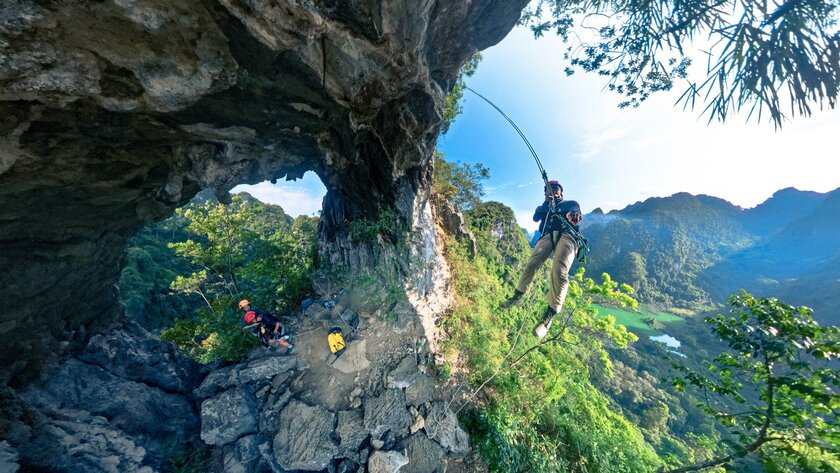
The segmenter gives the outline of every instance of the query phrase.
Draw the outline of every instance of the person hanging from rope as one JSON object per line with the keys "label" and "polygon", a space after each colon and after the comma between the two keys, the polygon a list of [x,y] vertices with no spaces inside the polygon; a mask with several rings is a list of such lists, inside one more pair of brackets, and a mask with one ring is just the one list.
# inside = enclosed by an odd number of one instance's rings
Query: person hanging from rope
{"label": "person hanging from rope", "polygon": [[551,271],[551,283],[547,298],[548,306],[541,320],[534,329],[535,336],[541,339],[546,335],[556,314],[561,311],[568,291],[569,271],[576,257],[586,246],[586,241],[579,232],[578,226],[582,219],[580,205],[575,201],[563,201],[563,187],[555,180],[550,180],[545,187],[545,201],[536,210],[533,217],[535,222],[540,222],[539,229],[542,235],[537,242],[519,280],[514,294],[501,305],[504,309],[519,305],[524,294],[528,292],[536,273],[546,260],[553,255]]}
{"label": "person hanging from rope", "polygon": [[290,335],[286,333],[285,327],[276,316],[253,308],[247,299],[243,299],[238,304],[239,308],[244,311],[244,319],[245,323],[257,328],[259,339],[262,345],[266,347],[279,345],[287,348],[286,354],[291,354],[295,347],[290,341]]}

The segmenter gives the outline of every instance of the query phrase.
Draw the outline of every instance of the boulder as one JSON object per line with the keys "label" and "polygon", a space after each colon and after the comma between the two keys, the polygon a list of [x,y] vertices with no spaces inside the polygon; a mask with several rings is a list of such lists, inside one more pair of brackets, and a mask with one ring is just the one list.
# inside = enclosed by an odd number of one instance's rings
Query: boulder
{"label": "boulder", "polygon": [[[335,361],[330,364],[331,367],[345,373],[354,373],[365,369],[370,366],[370,362],[367,358],[367,344],[366,340],[358,340],[347,343],[345,350]],[[334,357],[334,355],[329,356]]]}
{"label": "boulder", "polygon": [[256,435],[247,435],[237,440],[236,443],[225,446],[223,456],[223,468],[225,473],[250,473],[256,471],[256,465],[260,462],[259,439]]}
{"label": "boulder", "polygon": [[192,392],[196,397],[206,398],[231,387],[249,383],[266,382],[272,382],[275,377],[289,372],[298,366],[297,358],[289,356],[264,356],[243,364],[221,368],[210,372],[197,388]]}
{"label": "boulder", "polygon": [[447,450],[455,454],[466,454],[469,450],[469,435],[459,426],[457,417],[450,409],[445,402],[439,401],[434,401],[425,418],[425,430],[429,438],[434,440]]}
{"label": "boulder", "polygon": [[237,379],[234,373],[235,366],[228,366],[210,372],[201,383],[192,393],[199,398],[206,398],[212,396],[229,388],[236,384]]}
{"label": "boulder", "polygon": [[366,399],[364,406],[364,427],[375,438],[379,438],[386,432],[390,431],[396,439],[408,436],[408,430],[413,420],[406,408],[405,397],[401,390],[391,389],[386,389],[377,397]]}
{"label": "boulder", "polygon": [[281,414],[283,410],[288,404],[292,397],[292,392],[287,390],[280,394],[272,394],[269,398],[261,407],[259,411],[259,429],[262,434],[273,434],[277,432],[279,428]]}
{"label": "boulder", "polygon": [[293,399],[281,413],[278,432],[273,441],[273,450],[276,461],[283,469],[288,470],[319,471],[327,468],[331,461],[339,455],[339,448],[332,436],[334,427],[335,415],[321,406],[310,406]]}
{"label": "boulder", "polygon": [[400,470],[402,466],[408,464],[408,459],[403,453],[395,451],[387,451],[377,450],[372,454],[368,460],[368,473],[396,473]]}
{"label": "boulder", "polygon": [[293,369],[297,366],[297,358],[290,356],[272,356],[252,361],[237,370],[237,384],[241,384],[264,380],[268,380],[279,374],[285,373]]}
{"label": "boulder", "polygon": [[406,401],[407,405],[417,406],[431,399],[434,393],[435,387],[435,383],[434,378],[422,372],[419,367],[414,356],[410,355],[402,359],[397,367],[388,374],[388,378],[387,387],[395,389],[405,389]]}
{"label": "boulder", "polygon": [[388,380],[387,387],[394,389],[400,389],[405,388],[411,385],[419,374],[420,374],[416,360],[414,356],[410,355],[403,358],[395,369],[388,374]]}
{"label": "boulder", "polygon": [[439,444],[431,440],[421,432],[411,436],[403,442],[406,456],[408,459],[408,463],[400,469],[400,473],[441,473],[445,471],[442,463],[445,456],[446,452]]}
{"label": "boulder", "polygon": [[406,401],[408,405],[418,406],[430,400],[434,396],[435,388],[435,378],[427,374],[421,373],[412,381],[414,382],[405,388]]}
{"label": "boulder", "polygon": [[340,442],[339,445],[342,454],[349,454],[357,451],[369,434],[364,425],[364,412],[360,409],[345,411],[341,411],[337,412],[338,420],[336,431]]}
{"label": "boulder", "polygon": [[233,442],[246,435],[257,433],[258,429],[257,405],[253,391],[245,386],[228,390],[212,398],[204,400],[201,405],[201,439],[209,445],[225,445]]}

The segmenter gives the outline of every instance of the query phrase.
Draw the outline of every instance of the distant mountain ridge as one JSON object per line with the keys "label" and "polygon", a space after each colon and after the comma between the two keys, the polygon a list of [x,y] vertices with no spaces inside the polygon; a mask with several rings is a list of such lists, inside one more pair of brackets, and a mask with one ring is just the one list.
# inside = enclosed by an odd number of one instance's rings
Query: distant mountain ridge
{"label": "distant mountain ridge", "polygon": [[837,322],[840,303],[840,188],[824,193],[785,188],[754,208],[744,209],[720,198],[682,193],[662,198],[651,198],[605,214],[599,208],[587,215],[582,228],[591,246],[587,271],[591,274],[610,273],[615,279],[633,285],[641,301],[669,307],[703,309],[723,303],[728,295],[742,288],[763,296],[775,296],[789,303],[814,307],[817,319]]}

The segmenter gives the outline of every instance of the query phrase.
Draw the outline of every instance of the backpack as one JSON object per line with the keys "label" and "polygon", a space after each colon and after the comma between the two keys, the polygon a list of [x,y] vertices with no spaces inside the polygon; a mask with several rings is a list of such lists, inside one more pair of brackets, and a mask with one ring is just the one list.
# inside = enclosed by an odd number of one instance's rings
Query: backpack
{"label": "backpack", "polygon": [[338,357],[345,350],[346,344],[341,331],[340,327],[334,327],[330,330],[327,338],[329,347],[332,353]]}

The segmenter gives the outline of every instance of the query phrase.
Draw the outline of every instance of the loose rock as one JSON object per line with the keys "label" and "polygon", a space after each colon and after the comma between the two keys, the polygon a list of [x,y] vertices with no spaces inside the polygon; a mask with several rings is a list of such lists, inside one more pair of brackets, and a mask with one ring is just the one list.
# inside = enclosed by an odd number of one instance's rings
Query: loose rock
{"label": "loose rock", "polygon": [[397,439],[408,435],[408,429],[412,423],[412,419],[405,406],[405,398],[404,394],[401,390],[385,389],[381,395],[375,398],[368,398],[365,403],[364,410],[364,424],[366,429],[371,432],[373,438],[378,438],[387,431],[391,431]]}
{"label": "loose rock", "polygon": [[201,440],[210,445],[224,445],[235,441],[245,435],[256,433],[258,429],[257,406],[253,391],[244,386],[228,390],[212,398],[203,401],[201,405]]}
{"label": "loose rock", "polygon": [[319,406],[309,406],[293,399],[281,413],[278,433],[274,438],[273,447],[274,455],[279,465],[286,470],[320,471],[327,468],[332,459],[338,456],[340,450],[332,438],[334,419],[334,414]]}
{"label": "loose rock", "polygon": [[403,454],[396,451],[380,451],[378,450],[372,454],[368,460],[368,473],[397,473],[403,465],[408,464],[408,458]]}

